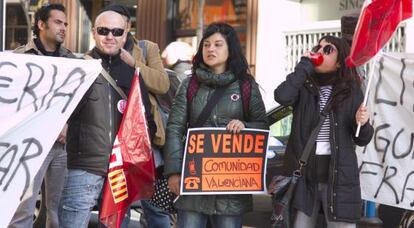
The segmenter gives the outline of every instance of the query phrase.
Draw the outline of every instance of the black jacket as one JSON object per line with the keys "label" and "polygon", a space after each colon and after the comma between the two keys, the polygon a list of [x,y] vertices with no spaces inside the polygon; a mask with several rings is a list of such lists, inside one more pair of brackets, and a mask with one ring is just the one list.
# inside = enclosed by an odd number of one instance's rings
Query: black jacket
{"label": "black jacket", "polygon": [[[363,146],[369,143],[373,134],[373,129],[369,122],[362,127],[358,138],[354,137],[357,127],[355,120],[355,114],[363,100],[362,90],[356,84],[351,88],[351,94],[337,108],[330,112],[330,130],[331,156],[329,168],[328,193],[328,216],[330,220],[349,222],[355,222],[361,217],[361,198],[357,157],[354,149],[355,145]],[[298,168],[298,161],[312,130],[318,122],[319,118],[319,88],[310,75],[314,74],[314,67],[310,60],[306,58],[302,58],[300,62],[296,67],[294,72],[288,75],[286,79],[274,92],[275,100],[282,105],[291,105],[293,108],[293,115],[292,128],[286,151],[284,165],[284,170],[286,175],[291,175],[294,170]],[[316,188],[316,181],[310,170],[315,169],[316,165],[316,158],[313,150],[305,168],[305,178],[300,178],[293,199],[293,206],[307,214],[310,215],[313,207]],[[333,95],[343,92],[334,87],[333,90]]]}
{"label": "black jacket", "polygon": [[[69,119],[67,143],[68,163],[68,169],[82,169],[94,174],[103,176],[106,175],[110,153],[122,119],[122,114],[118,111],[117,104],[122,99],[101,74],[88,90]],[[135,70],[120,59],[119,54],[115,56],[107,56],[101,53],[95,48],[87,54],[96,59],[102,59],[102,66],[113,78],[119,86],[128,96]],[[146,112],[145,113],[150,134],[151,140],[155,133],[156,127],[154,123],[147,91],[144,82],[139,76],[141,93]]]}

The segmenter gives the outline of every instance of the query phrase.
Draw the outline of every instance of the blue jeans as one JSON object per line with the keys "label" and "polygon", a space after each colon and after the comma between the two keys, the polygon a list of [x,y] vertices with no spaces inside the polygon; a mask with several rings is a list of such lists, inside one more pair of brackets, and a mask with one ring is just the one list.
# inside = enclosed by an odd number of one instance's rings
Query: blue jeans
{"label": "blue jeans", "polygon": [[125,216],[121,224],[121,228],[128,228],[130,222],[131,212],[131,207],[128,207],[128,210],[127,208]]}
{"label": "blue jeans", "polygon": [[[147,201],[149,200],[141,200],[141,205],[144,211],[144,216],[146,221],[149,228],[169,228],[171,227],[169,213],[159,208],[152,205]],[[121,225],[121,228],[127,228],[130,222],[131,211],[130,213],[131,208],[128,208],[124,219]]]}
{"label": "blue jeans", "polygon": [[190,227],[205,228],[207,223],[207,219],[210,219],[211,224],[215,228],[242,228],[242,215],[209,215],[191,211],[178,210],[178,228],[186,228]]}
{"label": "blue jeans", "polygon": [[58,228],[59,226],[58,214],[59,202],[64,183],[64,178],[66,174],[67,155],[65,150],[64,145],[56,142],[46,157],[41,167],[26,191],[8,227],[10,228],[31,227],[33,226],[33,215],[35,211],[36,202],[43,180],[45,181],[45,191],[41,194],[45,194],[46,218],[46,228]]}
{"label": "blue jeans", "polygon": [[70,228],[75,227],[79,228],[88,227],[91,211],[96,204],[104,182],[104,177],[86,172],[87,171],[76,169],[69,169],[66,178],[59,209],[59,219],[61,228]]}
{"label": "blue jeans", "polygon": [[141,204],[143,208],[144,212],[144,216],[147,222],[149,228],[170,228],[170,220],[169,213],[165,211],[164,210],[152,205],[147,201],[149,200],[141,200]]}

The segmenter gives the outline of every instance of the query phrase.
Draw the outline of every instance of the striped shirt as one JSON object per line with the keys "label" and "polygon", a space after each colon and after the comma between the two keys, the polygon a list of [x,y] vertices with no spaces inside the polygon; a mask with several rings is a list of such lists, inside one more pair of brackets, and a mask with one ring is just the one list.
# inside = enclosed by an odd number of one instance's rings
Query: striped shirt
{"label": "striped shirt", "polygon": [[[330,140],[330,117],[328,114],[325,119],[318,134],[316,141],[317,142],[316,153],[318,155],[326,155],[331,154],[330,146],[329,142]],[[320,97],[319,95],[320,103],[320,112],[322,112],[326,105],[332,93],[332,85],[328,85],[326,86],[321,86],[320,89]]]}

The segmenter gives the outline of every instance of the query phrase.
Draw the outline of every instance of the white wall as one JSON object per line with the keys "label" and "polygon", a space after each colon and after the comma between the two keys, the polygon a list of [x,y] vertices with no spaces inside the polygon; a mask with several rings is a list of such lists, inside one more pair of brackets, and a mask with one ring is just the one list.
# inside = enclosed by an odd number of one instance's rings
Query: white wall
{"label": "white wall", "polygon": [[300,3],[284,0],[260,0],[258,4],[258,25],[256,67],[256,79],[262,89],[262,94],[267,110],[268,110],[277,105],[273,98],[273,91],[285,78],[285,52],[284,48],[285,46],[283,32],[286,27],[297,25],[299,23],[300,7]]}
{"label": "white wall", "polygon": [[414,17],[410,18],[411,19],[406,20],[406,52],[410,53],[414,53]]}

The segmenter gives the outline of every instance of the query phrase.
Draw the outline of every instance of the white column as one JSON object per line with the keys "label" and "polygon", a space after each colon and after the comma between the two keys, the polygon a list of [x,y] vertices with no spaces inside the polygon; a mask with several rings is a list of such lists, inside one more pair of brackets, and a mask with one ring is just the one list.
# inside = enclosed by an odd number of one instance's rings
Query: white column
{"label": "white column", "polygon": [[406,44],[406,52],[409,53],[414,53],[414,17],[412,17],[406,21],[406,36],[405,40]]}
{"label": "white column", "polygon": [[286,78],[285,68],[286,64],[285,59],[285,39],[283,34],[284,28],[298,24],[300,20],[300,3],[286,0],[262,0],[258,2],[258,23],[257,42],[256,65],[256,81],[260,84],[263,99],[267,110],[271,109],[277,105],[273,97],[273,90]]}

